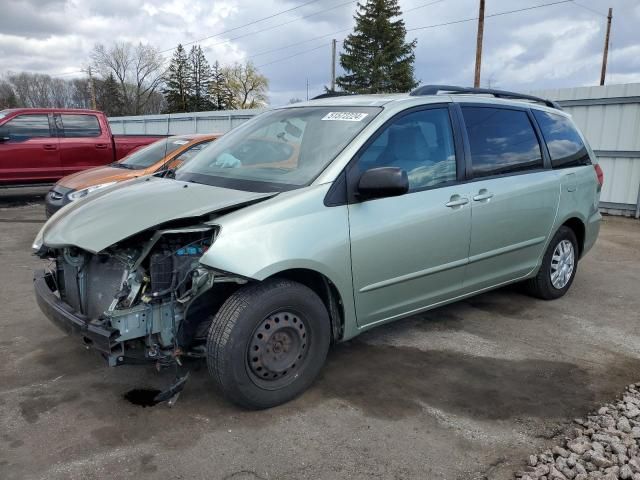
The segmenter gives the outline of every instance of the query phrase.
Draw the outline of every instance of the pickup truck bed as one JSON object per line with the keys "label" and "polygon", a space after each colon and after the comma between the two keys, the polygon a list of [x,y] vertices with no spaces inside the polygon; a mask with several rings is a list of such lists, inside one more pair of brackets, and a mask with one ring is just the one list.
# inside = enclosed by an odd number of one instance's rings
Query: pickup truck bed
{"label": "pickup truck bed", "polygon": [[67,175],[90,168],[109,164],[122,158],[132,151],[163,137],[163,135],[112,135],[105,113],[92,110],[66,109],[10,109],[0,111],[0,187],[40,184],[50,184]]}

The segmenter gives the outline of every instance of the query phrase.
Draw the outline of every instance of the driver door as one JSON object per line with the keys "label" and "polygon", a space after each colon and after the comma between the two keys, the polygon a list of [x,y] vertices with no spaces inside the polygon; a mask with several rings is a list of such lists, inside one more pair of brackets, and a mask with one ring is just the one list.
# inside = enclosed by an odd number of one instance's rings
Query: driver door
{"label": "driver door", "polygon": [[471,215],[471,205],[464,189],[457,183],[460,177],[462,149],[454,140],[450,109],[445,105],[436,105],[400,114],[385,125],[360,152],[348,172],[349,184],[355,186],[362,172],[371,168],[391,166],[402,168],[408,173],[410,191],[405,195],[359,202],[353,195],[348,208],[349,215],[353,285],[359,327],[384,322],[410,314],[459,295],[463,287],[463,278],[469,250]]}

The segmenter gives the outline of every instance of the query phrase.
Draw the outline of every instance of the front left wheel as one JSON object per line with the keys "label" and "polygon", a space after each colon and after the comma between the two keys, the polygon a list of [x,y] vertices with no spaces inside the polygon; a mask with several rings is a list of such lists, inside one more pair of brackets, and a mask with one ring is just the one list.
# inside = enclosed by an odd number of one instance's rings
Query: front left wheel
{"label": "front left wheel", "polygon": [[250,284],[234,292],[225,302],[215,316],[210,327],[207,340],[207,361],[208,369],[222,393],[231,401],[246,408],[261,409],[272,407],[289,401],[307,389],[318,375],[325,361],[330,342],[330,320],[324,304],[315,292],[302,284],[285,279],[273,279],[260,283]]}

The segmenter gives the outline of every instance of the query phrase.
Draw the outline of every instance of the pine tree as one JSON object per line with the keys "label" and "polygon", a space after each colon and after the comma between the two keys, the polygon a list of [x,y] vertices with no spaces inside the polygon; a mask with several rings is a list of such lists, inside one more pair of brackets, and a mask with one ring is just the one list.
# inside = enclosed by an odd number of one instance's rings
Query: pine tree
{"label": "pine tree", "polygon": [[123,101],[121,90],[112,72],[105,80],[96,81],[96,98],[98,108],[104,112],[108,116],[119,116],[124,114],[124,99]]}
{"label": "pine tree", "polygon": [[167,102],[167,113],[188,112],[191,105],[191,100],[190,96],[193,88],[193,77],[191,71],[190,60],[186,52],[181,44],[179,44],[172,58],[165,80],[165,87],[163,91]]}
{"label": "pine tree", "polygon": [[337,78],[337,84],[344,90],[351,93],[374,93],[405,92],[415,87],[417,83],[414,78],[414,67],[416,40],[405,43],[406,31],[404,21],[400,18],[393,20],[402,14],[397,0],[366,0],[364,4],[359,4],[355,15],[356,25],[353,33],[348,36],[343,43],[344,53],[340,53],[340,63],[345,71],[344,75]]}
{"label": "pine tree", "polygon": [[194,45],[191,49],[189,55],[189,68],[191,79],[190,107],[191,111],[200,111],[211,110],[213,107],[208,97],[209,86],[212,78],[212,73],[211,68],[206,58],[202,49],[199,45]]}
{"label": "pine tree", "polygon": [[232,99],[232,95],[229,88],[227,80],[224,74],[223,69],[217,60],[213,65],[211,71],[212,72],[211,79],[209,86],[209,98],[212,105],[212,109],[217,110],[225,110],[231,108]]}

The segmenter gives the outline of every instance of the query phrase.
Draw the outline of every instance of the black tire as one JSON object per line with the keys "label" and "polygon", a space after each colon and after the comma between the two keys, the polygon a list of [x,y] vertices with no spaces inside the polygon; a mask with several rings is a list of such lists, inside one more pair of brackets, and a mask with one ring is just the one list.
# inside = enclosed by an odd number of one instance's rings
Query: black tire
{"label": "black tire", "polygon": [[[556,233],[549,244],[544,256],[540,267],[536,276],[528,280],[524,284],[525,290],[531,295],[544,300],[552,300],[564,296],[571,286],[577,272],[579,251],[577,240],[573,230],[565,226],[561,226]],[[552,264],[552,257],[557,246],[564,241],[568,241],[572,244],[574,257],[573,264],[573,268],[569,278],[565,285],[559,288],[553,285],[551,278]]]}
{"label": "black tire", "polygon": [[236,404],[249,409],[264,409],[287,402],[305,391],[315,380],[325,361],[330,342],[330,319],[322,300],[309,288],[296,282],[285,279],[271,279],[264,282],[247,285],[236,291],[228,298],[214,317],[207,338],[207,363],[209,371],[218,387],[226,398]]}

